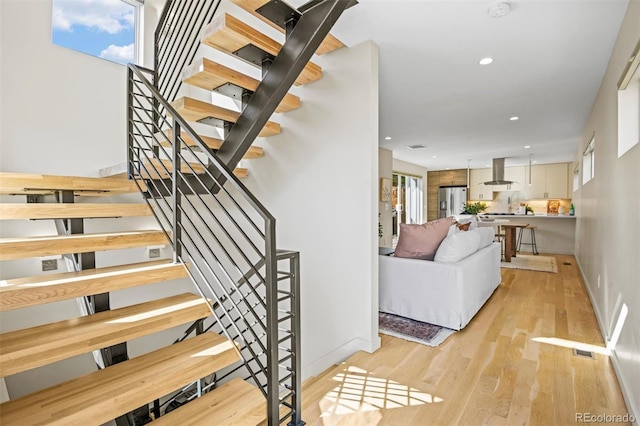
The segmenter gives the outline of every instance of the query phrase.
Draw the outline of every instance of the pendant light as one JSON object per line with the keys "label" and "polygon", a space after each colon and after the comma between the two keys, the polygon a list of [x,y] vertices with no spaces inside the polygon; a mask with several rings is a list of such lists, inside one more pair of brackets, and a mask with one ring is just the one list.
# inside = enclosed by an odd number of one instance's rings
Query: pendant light
{"label": "pendant light", "polygon": [[532,154],[529,154],[529,186],[531,186],[532,182]]}

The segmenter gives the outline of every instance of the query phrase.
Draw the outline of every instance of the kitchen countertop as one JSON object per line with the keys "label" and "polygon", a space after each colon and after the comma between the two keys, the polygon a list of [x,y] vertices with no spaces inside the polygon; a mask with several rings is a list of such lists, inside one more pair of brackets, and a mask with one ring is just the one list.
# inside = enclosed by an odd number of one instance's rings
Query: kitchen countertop
{"label": "kitchen countertop", "polygon": [[575,219],[577,216],[563,215],[550,215],[542,214],[528,215],[508,214],[510,215],[504,214],[496,214],[487,213],[478,216],[482,217],[487,216],[494,219],[500,218],[509,219],[525,218],[528,219],[534,218],[535,219],[539,218],[550,219]]}

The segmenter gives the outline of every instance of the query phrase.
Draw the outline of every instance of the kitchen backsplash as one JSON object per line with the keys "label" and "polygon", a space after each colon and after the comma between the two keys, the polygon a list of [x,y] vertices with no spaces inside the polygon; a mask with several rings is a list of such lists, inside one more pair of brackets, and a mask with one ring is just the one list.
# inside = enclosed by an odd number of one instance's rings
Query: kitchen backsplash
{"label": "kitchen backsplash", "polygon": [[[521,202],[530,206],[536,214],[547,214],[547,200],[538,199],[534,200],[527,200],[520,197],[521,192],[494,192],[494,199],[491,201],[485,201],[488,206],[486,213],[517,213]],[[560,207],[564,207],[567,215],[571,204],[571,199],[559,199]]]}

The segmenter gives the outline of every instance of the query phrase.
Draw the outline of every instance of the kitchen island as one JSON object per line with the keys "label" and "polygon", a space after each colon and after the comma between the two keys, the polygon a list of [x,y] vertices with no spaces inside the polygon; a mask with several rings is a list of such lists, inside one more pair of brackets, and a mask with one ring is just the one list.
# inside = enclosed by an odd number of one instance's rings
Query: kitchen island
{"label": "kitchen island", "polygon": [[[509,220],[509,224],[514,225],[524,225],[528,224],[537,227],[535,231],[537,248],[540,253],[561,254],[574,254],[575,228],[575,216],[563,215],[504,215],[500,214],[494,215],[489,213],[480,215],[479,219],[488,218],[489,222],[493,219],[504,219]],[[530,241],[530,231],[524,230],[523,236],[525,243]],[[531,247],[527,245],[522,245],[522,253],[527,254],[531,252]]]}

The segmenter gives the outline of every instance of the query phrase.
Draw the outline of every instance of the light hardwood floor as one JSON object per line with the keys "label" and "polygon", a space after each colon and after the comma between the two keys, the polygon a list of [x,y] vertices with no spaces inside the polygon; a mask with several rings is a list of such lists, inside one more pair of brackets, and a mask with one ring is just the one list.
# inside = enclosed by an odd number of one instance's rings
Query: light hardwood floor
{"label": "light hardwood floor", "polygon": [[[303,389],[303,418],[309,426],[330,425],[576,425],[576,413],[623,415],[627,412],[610,360],[606,355],[602,336],[599,331],[594,313],[573,256],[556,255],[559,273],[502,269],[502,283],[490,299],[466,328],[450,337],[440,347],[434,348],[383,335],[381,348],[373,354],[359,352],[344,362],[305,382]],[[586,344],[588,349],[596,351],[594,359],[575,356],[571,348],[574,342]]]}

